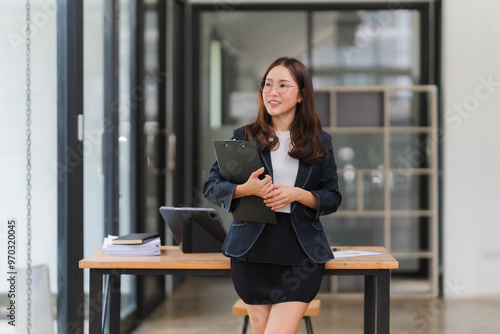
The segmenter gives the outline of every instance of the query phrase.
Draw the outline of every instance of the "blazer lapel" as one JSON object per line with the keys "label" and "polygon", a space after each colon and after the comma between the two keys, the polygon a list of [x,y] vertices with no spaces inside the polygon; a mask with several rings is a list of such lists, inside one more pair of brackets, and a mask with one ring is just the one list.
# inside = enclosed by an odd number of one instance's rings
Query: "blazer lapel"
{"label": "blazer lapel", "polygon": [[273,173],[272,164],[271,160],[270,151],[262,151],[260,152],[262,160],[262,161],[264,165],[266,172],[268,172],[271,177],[273,177]]}
{"label": "blazer lapel", "polygon": [[[305,184],[306,184],[311,174],[312,170],[312,165],[307,164],[301,161],[299,161],[299,167],[297,176],[295,184],[295,188],[296,187],[304,188]],[[297,202],[293,202],[291,206],[291,211],[294,211],[297,204]]]}
{"label": "blazer lapel", "polygon": [[312,166],[311,164],[307,164],[301,161],[299,161],[299,167],[297,176],[295,184],[296,187],[304,188],[305,185],[310,176],[312,170]]}

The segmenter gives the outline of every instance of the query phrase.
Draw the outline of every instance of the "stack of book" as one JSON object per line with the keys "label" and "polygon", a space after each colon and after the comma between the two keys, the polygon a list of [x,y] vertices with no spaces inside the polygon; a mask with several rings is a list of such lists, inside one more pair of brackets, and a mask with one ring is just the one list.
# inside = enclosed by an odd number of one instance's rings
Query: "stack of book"
{"label": "stack of book", "polygon": [[149,256],[160,255],[160,238],[158,233],[133,233],[118,237],[110,235],[104,239],[104,242],[102,248],[106,253],[107,255],[114,256]]}

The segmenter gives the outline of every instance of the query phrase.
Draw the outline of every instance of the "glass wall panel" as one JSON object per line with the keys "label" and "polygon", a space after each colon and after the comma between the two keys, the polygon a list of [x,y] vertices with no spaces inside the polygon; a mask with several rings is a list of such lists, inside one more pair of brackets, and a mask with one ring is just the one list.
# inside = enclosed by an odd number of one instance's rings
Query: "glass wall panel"
{"label": "glass wall panel", "polygon": [[[131,44],[132,40],[131,31],[131,24],[133,21],[133,17],[130,0],[120,0],[119,3],[119,98],[119,121],[118,128],[119,141],[118,145],[119,173],[119,234],[122,235],[132,232],[131,207],[132,203],[131,182],[132,178],[131,171],[133,164],[131,160],[131,107],[131,75],[130,71],[131,67]],[[128,275],[123,275],[121,279],[121,287],[122,299],[121,303],[122,317],[124,317],[135,309],[136,303],[135,285],[136,277]]]}
{"label": "glass wall panel", "polygon": [[364,174],[363,181],[363,205],[362,210],[384,210],[385,206],[384,195],[384,190],[385,186],[383,180],[384,182],[384,176],[382,170],[373,170],[368,174]]}
{"label": "glass wall panel", "polygon": [[[148,6],[146,6],[144,16],[144,41],[137,41],[144,44],[144,75],[142,82],[144,88],[142,92],[144,100],[144,119],[143,134],[146,145],[145,154],[140,156],[143,167],[143,184],[141,184],[145,198],[141,199],[144,210],[141,214],[141,230],[148,232],[162,232],[158,225],[158,208],[165,203],[160,203],[162,188],[165,184],[159,180],[162,176],[161,155],[165,154],[164,150],[160,151],[161,141],[165,140],[165,136],[161,130],[159,102],[160,86],[165,77],[165,73],[159,73],[159,34],[158,1],[150,1]],[[144,300],[155,299],[161,292],[163,285],[158,283],[159,276],[142,276],[140,289]],[[162,243],[166,243],[163,236]]]}
{"label": "glass wall panel", "polygon": [[336,126],[341,127],[380,127],[384,125],[383,94],[379,92],[342,93],[338,92],[336,95],[337,108],[336,113]]}
{"label": "glass wall panel", "polygon": [[383,233],[384,218],[376,217],[342,217],[331,215],[322,218],[322,223],[328,239],[331,245],[352,246],[357,246],[361,245],[366,246],[384,246],[384,231]]}
{"label": "glass wall panel", "polygon": [[144,102],[144,118],[145,122],[143,127],[146,145],[145,149],[146,167],[144,170],[144,178],[145,184],[143,185],[146,196],[145,203],[145,208],[142,227],[146,231],[157,231],[158,208],[160,208],[158,188],[158,178],[161,172],[158,160],[159,160],[158,154],[164,154],[164,152],[159,152],[158,147],[161,141],[165,138],[161,131],[159,121],[159,86],[161,81],[165,74],[159,73],[158,54],[158,37],[158,15],[156,11],[151,10],[147,10],[144,17],[145,21],[144,44],[144,66],[145,72],[143,80],[144,89],[142,91]]}
{"label": "glass wall panel", "polygon": [[371,133],[343,133],[331,133],[333,138],[333,145],[335,152],[335,156],[338,168],[341,169],[353,168],[358,169],[376,169],[382,166],[384,157],[383,150],[383,134]]}
{"label": "glass wall panel", "polygon": [[321,92],[315,91],[314,96],[316,107],[321,123],[323,127],[328,127],[334,125],[334,120],[331,119],[331,98],[329,92]]}
{"label": "glass wall panel", "polygon": [[355,210],[364,211],[384,210],[384,192],[383,171],[379,170],[365,171],[356,171],[352,168],[349,167],[344,170],[339,172],[339,187],[341,190],[343,197],[340,211],[351,211]]}
{"label": "glass wall panel", "polygon": [[314,84],[316,88],[334,86],[401,85],[409,85],[419,81],[419,63],[416,58],[419,51],[419,12],[411,10],[399,10],[395,11],[381,10],[357,10],[355,11],[314,11],[312,18],[312,62],[311,67],[314,77]]}
{"label": "glass wall panel", "polygon": [[391,201],[391,210],[409,210],[413,211],[418,210],[427,210],[431,209],[430,202],[430,198],[428,195],[428,189],[430,185],[431,176],[424,174],[402,173],[396,173],[392,175],[391,189],[391,193],[390,197]]}
{"label": "glass wall panel", "polygon": [[359,178],[359,173],[356,173],[353,168],[346,168],[346,170],[338,172],[338,184],[340,191],[341,189],[342,197],[341,210],[358,210],[361,204],[359,197],[363,195],[359,193],[360,189],[358,186],[360,177]]}
{"label": "glass wall panel", "polygon": [[412,126],[416,127],[421,126],[427,126],[429,122],[429,112],[428,114],[429,107],[428,94],[408,91],[404,90],[400,90],[398,91],[390,92],[388,98],[389,98],[388,109],[391,126]]}
{"label": "glass wall panel", "polygon": [[[408,216],[404,217],[391,217],[391,250],[394,252],[410,252],[429,251],[429,244],[426,242],[422,242],[422,240],[427,240],[430,226],[428,217],[415,217]],[[421,238],[422,235],[426,238]]]}
{"label": "glass wall panel", "polygon": [[[83,35],[84,41],[84,81],[84,145],[86,153],[84,159],[84,256],[90,255],[101,247],[104,237],[104,185],[103,162],[103,134],[110,129],[104,127],[104,51],[102,42],[104,38],[103,22],[104,9],[102,1],[93,0],[85,2],[84,11]],[[84,269],[84,290],[88,295],[89,281],[89,271]]]}
{"label": "glass wall panel", "polygon": [[436,159],[435,154],[436,153],[433,148],[435,141],[434,137],[427,133],[405,132],[407,133],[395,133],[391,134],[391,168],[401,168],[405,169],[418,168],[429,168],[432,163],[432,159]]}
{"label": "glass wall panel", "polygon": [[405,169],[416,168],[428,168],[429,166],[427,147],[427,143],[430,141],[430,137],[424,133],[407,132],[405,133],[395,133],[391,134],[390,138],[391,168],[401,168]]}
{"label": "glass wall panel", "polygon": [[130,115],[131,103],[131,91],[130,76],[131,56],[130,52],[131,48],[130,22],[131,23],[130,0],[120,0],[119,5],[120,9],[119,20],[119,97],[119,162],[119,218],[120,216],[119,231],[120,236],[131,232],[131,191],[130,187],[131,175],[131,119]]}

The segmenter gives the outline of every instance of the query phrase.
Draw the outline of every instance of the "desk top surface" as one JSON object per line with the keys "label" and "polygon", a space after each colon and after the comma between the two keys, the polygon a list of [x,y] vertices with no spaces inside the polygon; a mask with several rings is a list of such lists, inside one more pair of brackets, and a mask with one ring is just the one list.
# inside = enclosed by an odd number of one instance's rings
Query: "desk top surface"
{"label": "desk top surface", "polygon": [[[103,250],[99,250],[79,261],[79,268],[98,269],[208,269],[225,270],[230,269],[230,259],[221,253],[195,253],[185,254],[180,250],[178,246],[161,246],[161,255],[157,256],[108,256]],[[340,247],[340,251],[351,250],[364,251],[382,253],[378,255],[361,256],[355,257],[334,259],[326,263],[325,269],[398,269],[399,263],[388,253],[384,247],[349,247]]]}

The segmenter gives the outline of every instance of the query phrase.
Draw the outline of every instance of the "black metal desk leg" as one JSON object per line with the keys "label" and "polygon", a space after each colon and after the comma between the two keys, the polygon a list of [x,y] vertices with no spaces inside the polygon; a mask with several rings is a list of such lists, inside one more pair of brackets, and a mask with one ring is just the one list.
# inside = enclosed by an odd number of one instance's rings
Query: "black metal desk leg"
{"label": "black metal desk leg", "polygon": [[120,274],[114,273],[109,275],[109,333],[120,333],[120,319],[121,291],[120,287],[121,283],[121,278]]}
{"label": "black metal desk leg", "polygon": [[376,305],[376,277],[372,275],[365,275],[364,300],[364,334],[375,334]]}
{"label": "black metal desk leg", "polygon": [[103,304],[102,299],[103,295],[102,290],[102,277],[101,273],[96,270],[90,269],[90,279],[89,302],[89,334],[101,334],[101,325],[103,309]]}
{"label": "black metal desk leg", "polygon": [[389,334],[390,328],[390,270],[380,270],[378,276],[376,285],[377,295],[377,334]]}

